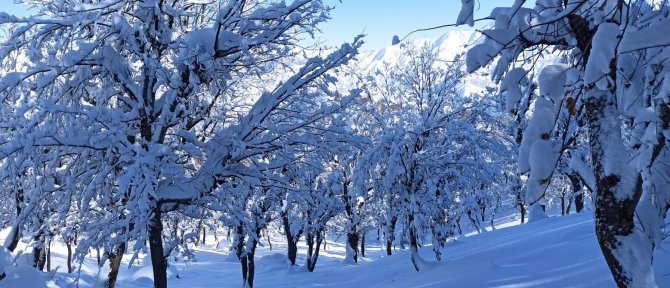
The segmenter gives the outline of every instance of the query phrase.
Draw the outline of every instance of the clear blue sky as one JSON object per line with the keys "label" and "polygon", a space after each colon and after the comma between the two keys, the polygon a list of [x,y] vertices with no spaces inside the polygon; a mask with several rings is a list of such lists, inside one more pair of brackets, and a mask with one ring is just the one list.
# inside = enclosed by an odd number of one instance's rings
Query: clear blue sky
{"label": "clear blue sky", "polygon": [[[340,0],[324,0],[327,4],[336,6],[331,15],[332,20],[322,25],[323,33],[322,37],[331,45],[338,45],[346,41],[351,41],[356,34],[367,33],[365,49],[377,49],[390,45],[393,35],[403,36],[415,29],[431,27],[446,24],[454,23],[459,12],[461,4],[459,0]],[[476,18],[486,16],[493,6],[501,6],[510,5],[514,0],[478,0],[475,9]],[[0,0],[0,11],[22,16],[29,15],[29,10],[23,5],[12,4],[13,0]],[[411,36],[412,38],[435,37],[448,31],[448,29],[439,29],[433,31],[416,33]],[[468,26],[458,29],[470,29]]]}
{"label": "clear blue sky", "polygon": [[[340,0],[323,0],[328,4],[337,6],[331,14],[331,20],[322,26],[324,36],[330,44],[339,44],[346,41],[350,41],[356,35],[364,32],[367,36],[365,40],[367,49],[377,49],[390,45],[394,34],[401,38],[410,32],[417,29],[455,23],[457,16],[460,11],[461,1],[457,0]],[[511,5],[514,0],[477,0],[475,6],[475,18],[486,17],[493,7]],[[435,37],[447,33],[448,27],[431,31],[412,34],[411,38]],[[456,29],[474,29],[465,25]]]}

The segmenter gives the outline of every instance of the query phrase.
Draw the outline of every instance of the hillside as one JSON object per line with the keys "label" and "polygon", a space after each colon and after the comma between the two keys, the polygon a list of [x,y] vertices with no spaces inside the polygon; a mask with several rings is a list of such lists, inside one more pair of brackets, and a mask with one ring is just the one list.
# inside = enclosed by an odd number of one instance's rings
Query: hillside
{"label": "hillside", "polygon": [[[343,264],[344,248],[341,243],[328,242],[327,249],[320,257],[315,272],[310,273],[301,268],[290,270],[286,264],[284,246],[274,243],[271,251],[267,245],[258,250],[256,287],[294,288],[309,287],[378,287],[382,288],[439,287],[613,287],[614,283],[601,254],[594,233],[593,217],[588,211],[577,215],[555,217],[527,224],[498,229],[483,234],[460,238],[447,244],[444,250],[444,260],[423,272],[414,272],[407,251],[397,251],[391,256],[384,256],[379,246],[369,247],[365,258],[357,265]],[[189,263],[178,263],[171,270],[170,287],[240,287],[239,263],[228,260],[226,249],[217,249],[212,244],[196,249],[196,260]],[[124,264],[120,275],[119,287],[147,287],[151,285],[151,266],[129,268]],[[657,249],[655,265],[660,287],[670,287],[670,256],[666,249]],[[95,264],[89,259],[82,268],[80,287],[91,287]],[[52,285],[66,287],[71,280],[60,272]],[[63,265],[64,247],[57,247],[53,266]],[[301,242],[298,263],[304,263],[304,243]],[[424,247],[421,253],[427,259],[432,259],[432,250]],[[215,242],[211,237],[209,244]],[[130,255],[123,260],[131,259]]]}

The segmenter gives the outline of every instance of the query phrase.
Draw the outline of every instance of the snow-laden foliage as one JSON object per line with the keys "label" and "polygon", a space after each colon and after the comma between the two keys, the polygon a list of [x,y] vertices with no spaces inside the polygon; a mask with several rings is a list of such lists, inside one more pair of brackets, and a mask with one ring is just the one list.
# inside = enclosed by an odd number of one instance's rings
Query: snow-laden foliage
{"label": "snow-laden foliage", "polygon": [[419,239],[426,235],[430,235],[437,260],[441,260],[441,249],[448,238],[455,235],[462,218],[469,217],[478,230],[483,229],[483,221],[500,203],[499,193],[504,193],[503,169],[508,168],[508,163],[501,159],[509,159],[510,148],[502,131],[504,126],[493,98],[478,96],[471,98],[462,97],[459,90],[464,76],[460,64],[442,65],[431,46],[417,48],[403,47],[403,56],[407,59],[388,69],[386,73],[380,72],[367,77],[365,86],[370,102],[368,106],[369,119],[381,125],[373,134],[373,142],[357,162],[355,184],[372,190],[382,208],[387,241],[393,241],[394,229],[398,221],[402,222],[412,250],[412,262],[417,270],[425,269],[426,263],[416,252]]}
{"label": "snow-laden foliage", "polygon": [[[509,7],[499,7],[492,10],[490,16],[495,22],[493,27],[483,30],[486,39],[469,50],[467,60],[468,71],[474,71],[491,64],[493,68],[492,80],[499,81],[501,90],[506,96],[509,111],[530,117],[524,130],[519,153],[519,167],[522,172],[529,171],[526,200],[533,211],[537,211],[555,172],[566,173],[576,187],[584,183],[595,195],[596,231],[603,252],[617,284],[622,287],[656,287],[652,265],[652,252],[660,242],[665,217],[670,205],[670,196],[667,192],[668,170],[664,162],[667,155],[667,129],[670,122],[666,89],[667,79],[668,36],[659,34],[658,28],[667,23],[670,10],[665,1],[578,0],[542,0],[533,5],[528,1],[516,1]],[[544,57],[559,54],[562,60],[554,65],[543,64]],[[464,4],[462,14],[471,12],[473,7]]]}
{"label": "snow-laden foliage", "polygon": [[[178,209],[190,214],[188,205],[210,205],[235,212],[250,209],[252,230],[261,228],[268,190],[264,187],[277,167],[267,161],[267,154],[289,146],[313,144],[319,141],[313,133],[314,126],[342,108],[353,95],[323,97],[320,93],[335,81],[324,74],[352,58],[361,42],[357,39],[326,55],[308,59],[301,68],[292,71],[284,67],[299,54],[293,49],[299,37],[313,35],[318,24],[326,20],[330,8],[319,0],[275,1],[213,1],[209,2],[175,1],[95,1],[91,3],[55,0],[51,1],[26,1],[36,6],[39,12],[36,16],[21,18],[2,14],[2,23],[10,29],[7,40],[0,44],[0,58],[5,72],[0,82],[3,118],[10,119],[3,124],[1,149],[3,177],[16,188],[4,191],[16,195],[17,207],[13,225],[16,235],[31,235],[43,246],[46,241],[42,240],[71,216],[77,216],[82,233],[77,249],[81,258],[92,247],[103,247],[110,265],[116,265],[114,255],[122,254],[130,242],[138,253],[148,241],[154,268],[155,286],[164,287],[168,252],[172,250],[172,241],[164,241],[162,217]],[[218,188],[237,183],[239,202],[229,203],[218,195]],[[102,281],[116,276],[100,275]]]}

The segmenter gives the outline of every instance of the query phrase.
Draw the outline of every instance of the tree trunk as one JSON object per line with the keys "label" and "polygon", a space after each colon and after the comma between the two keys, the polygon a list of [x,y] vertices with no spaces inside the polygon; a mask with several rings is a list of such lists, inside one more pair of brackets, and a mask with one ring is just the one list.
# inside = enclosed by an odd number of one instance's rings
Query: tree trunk
{"label": "tree trunk", "polygon": [[235,228],[233,243],[233,248],[240,262],[243,282],[243,287],[248,287],[249,278],[248,280],[249,273],[249,265],[248,254],[245,250],[244,239],[244,228],[243,223],[240,222]]}
{"label": "tree trunk", "polygon": [[247,256],[248,265],[248,270],[247,283],[249,288],[253,288],[254,279],[255,267],[254,261],[255,247],[254,247]]}
{"label": "tree trunk", "polygon": [[109,272],[105,281],[102,286],[106,288],[114,288],[115,286],[123,256],[126,250],[126,244],[122,242],[118,247],[114,248],[106,255],[108,259],[109,263]]}
{"label": "tree trunk", "polygon": [[311,232],[306,235],[306,239],[308,247],[306,264],[308,272],[313,272],[318,259],[319,253],[319,249],[321,245],[322,240],[321,231]]}
{"label": "tree trunk", "polygon": [[33,249],[34,257],[34,262],[33,267],[37,268],[38,270],[43,271],[45,266],[46,260],[46,251],[44,247],[36,247]]}
{"label": "tree trunk", "polygon": [[243,279],[243,283],[242,287],[245,288],[247,287],[248,265],[247,257],[246,254],[244,255],[242,255],[239,259],[240,262],[242,275]]}
{"label": "tree trunk", "polygon": [[567,202],[566,212],[565,210],[566,215],[569,215],[572,207],[572,202],[574,198],[575,197],[570,197]]}
{"label": "tree trunk", "polygon": [[392,242],[391,240],[387,240],[386,243],[386,252],[388,256],[392,255]]}
{"label": "tree trunk", "polygon": [[364,257],[365,257],[365,233],[363,233],[361,237],[361,256]]}
{"label": "tree trunk", "polygon": [[243,278],[243,287],[253,288],[254,283],[255,265],[255,259],[254,261],[255,254],[255,250],[257,245],[257,241],[252,240],[251,246],[248,252],[240,259],[242,268]]}
{"label": "tree trunk", "polygon": [[410,247],[410,254],[412,263],[416,271],[419,271],[423,269],[425,265],[425,262],[418,253],[418,234],[416,229],[414,226],[414,215],[411,213],[409,213],[408,218],[408,235]]}
{"label": "tree trunk", "polygon": [[353,260],[354,263],[357,263],[358,259],[358,245],[360,236],[359,235],[355,230],[353,227],[347,235],[347,245],[346,249],[347,256],[346,256],[348,260]]}
{"label": "tree trunk", "polygon": [[561,214],[562,216],[566,215],[566,191],[562,191],[560,196],[561,202]]}
{"label": "tree trunk", "polygon": [[15,207],[16,211],[17,223],[14,224],[10,233],[10,237],[6,239],[5,244],[6,248],[12,252],[15,250],[18,244],[21,237],[21,224],[17,222],[19,217],[22,211],[22,204],[24,200],[24,194],[23,189],[18,189],[15,198]]}
{"label": "tree trunk", "polygon": [[199,220],[196,230],[195,236],[196,235],[194,244],[197,246],[200,244],[200,233],[203,228],[202,226],[203,226],[202,220]]}
{"label": "tree trunk", "polygon": [[584,208],[584,198],[583,194],[578,194],[574,196],[575,209],[576,213],[580,213]]}
{"label": "tree trunk", "polygon": [[281,213],[281,216],[285,234],[287,243],[287,257],[291,265],[295,265],[297,254],[297,244],[300,233],[299,232],[298,237],[294,237],[292,233],[290,228],[290,224],[288,216],[286,213]]}
{"label": "tree trunk", "polygon": [[345,261],[348,262],[353,261],[353,263],[357,263],[358,259],[358,251],[359,235],[357,229],[355,210],[356,203],[352,197],[349,193],[349,186],[352,181],[348,180],[347,173],[343,171],[344,178],[346,179],[343,184],[343,194],[342,199],[344,203],[344,211],[348,221],[349,221],[349,226],[347,234],[346,256]]}
{"label": "tree trunk", "polygon": [[395,228],[397,221],[397,217],[393,216],[390,221],[390,223],[388,231],[388,235],[386,235],[386,249],[387,255],[392,255],[392,245],[394,240],[395,234]]}
{"label": "tree trunk", "polygon": [[66,239],[67,255],[67,269],[68,273],[72,273],[73,272],[72,265],[72,247],[71,238],[70,240],[69,237]]}
{"label": "tree trunk", "polygon": [[[109,271],[106,278],[100,287],[110,288],[114,288],[117,280],[119,271],[123,256],[126,251],[127,247],[127,243],[124,242],[115,247],[112,247],[109,251],[105,251],[103,255],[106,259],[105,261],[100,259],[99,247],[96,248],[98,259],[99,266],[101,267],[106,264],[106,261],[109,261]],[[133,230],[135,225],[134,222],[129,222],[128,230]],[[122,200],[123,204],[127,203],[127,194]],[[126,218],[124,214],[119,215],[119,220]],[[72,241],[75,246],[77,237],[73,237]],[[125,233],[126,229],[125,228],[120,231],[120,234]]]}
{"label": "tree trunk", "polygon": [[202,230],[202,244],[205,245],[206,243],[206,227],[207,226],[203,225]]}
{"label": "tree trunk", "polygon": [[[50,239],[47,243],[46,252],[46,271],[51,271],[51,241]],[[68,273],[70,273],[69,271]]]}
{"label": "tree trunk", "polygon": [[478,223],[479,221],[482,228],[485,232],[485,227],[486,219],[485,221],[486,211],[486,205],[483,201],[479,204],[480,210],[480,215],[481,219],[478,219]]}
{"label": "tree trunk", "polygon": [[567,174],[567,175],[571,183],[572,189],[573,198],[574,198],[576,212],[579,213],[583,210],[584,206],[583,196],[582,189],[581,181],[578,174],[575,172],[574,172]]}
{"label": "tree trunk", "polygon": [[309,272],[313,272],[314,268],[313,262],[312,258],[314,255],[314,244],[315,242],[313,237],[314,237],[311,232],[308,232],[306,236],[307,248],[307,253],[306,266]]}
{"label": "tree trunk", "polygon": [[151,256],[154,280],[154,288],[167,288],[167,259],[164,253],[162,234],[163,230],[161,204],[156,202],[156,205],[153,209],[148,227],[150,252]]}
{"label": "tree trunk", "polygon": [[516,191],[515,194],[515,198],[516,204],[519,210],[521,218],[521,224],[525,224],[526,212],[526,208],[524,202],[523,188],[524,189],[525,189],[520,182],[520,177],[517,173],[516,176],[516,183],[513,187],[514,191]]}
{"label": "tree trunk", "polygon": [[[472,214],[472,210],[468,209],[466,213],[466,214],[470,220],[479,235],[480,234],[484,232],[480,229],[480,227],[479,223],[477,217],[473,212]],[[522,224],[523,222],[523,215],[522,217]]]}
{"label": "tree trunk", "polygon": [[642,192],[642,180],[640,174],[626,165],[624,157],[620,152],[625,150],[622,140],[618,115],[615,104],[613,92],[607,92],[591,87],[588,101],[586,103],[586,112],[589,122],[589,136],[596,187],[595,207],[596,223],[596,234],[603,254],[618,287],[656,287],[650,253],[643,251],[645,247],[639,247],[639,236],[635,231],[634,213]]}
{"label": "tree trunk", "polygon": [[33,266],[39,270],[43,271],[45,266],[46,260],[46,248],[44,236],[44,232],[40,232],[34,237],[35,243],[33,250]]}
{"label": "tree trunk", "polygon": [[10,235],[6,242],[6,248],[12,252],[14,252],[14,251],[18,245],[20,238],[20,226],[17,222],[12,228],[10,232]]}

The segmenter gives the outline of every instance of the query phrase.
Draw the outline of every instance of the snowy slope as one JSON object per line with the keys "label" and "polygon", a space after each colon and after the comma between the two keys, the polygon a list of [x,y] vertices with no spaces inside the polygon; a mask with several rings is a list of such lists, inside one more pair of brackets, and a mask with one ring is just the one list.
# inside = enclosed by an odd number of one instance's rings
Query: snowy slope
{"label": "snowy slope", "polygon": [[[447,244],[444,250],[444,260],[426,271],[418,273],[414,271],[406,251],[397,251],[393,256],[385,257],[379,247],[369,247],[367,256],[357,265],[342,264],[344,249],[341,243],[328,243],[327,250],[321,255],[315,272],[309,273],[300,268],[289,270],[285,262],[285,252],[278,238],[271,251],[267,246],[259,249],[257,262],[256,287],[292,288],[297,287],[370,287],[391,288],[424,287],[615,287],[595,238],[592,214],[587,212],[577,215],[550,218],[527,224],[500,229],[480,235],[469,236]],[[170,287],[241,287],[239,263],[228,260],[226,251],[208,247],[197,250],[197,261],[186,264],[182,263],[175,264],[179,278],[172,276],[169,281]],[[149,287],[151,283],[151,270],[149,266],[129,268],[125,265],[122,269],[118,287]],[[656,273],[661,287],[670,287],[670,257],[666,251],[668,247],[667,242],[656,254]],[[90,287],[93,281],[94,264],[92,258],[83,266],[80,287]],[[56,283],[64,288],[70,280],[64,273],[58,273]],[[426,259],[432,259],[430,248],[425,248],[421,251]],[[54,265],[62,265],[62,253],[59,253]],[[298,253],[304,256],[304,246]],[[299,263],[303,263],[304,258],[299,258]]]}
{"label": "snowy slope", "polygon": [[378,50],[374,50],[362,51],[358,57],[359,61],[359,66],[365,69],[383,68],[385,63],[392,65],[398,63],[401,58],[401,46],[404,44],[418,47],[427,44],[433,46],[437,50],[438,56],[441,60],[453,60],[456,55],[466,52],[468,46],[476,42],[479,38],[479,33],[472,31],[467,31],[453,30],[447,32],[441,36],[436,38],[424,38],[416,39],[397,45],[391,45]]}

